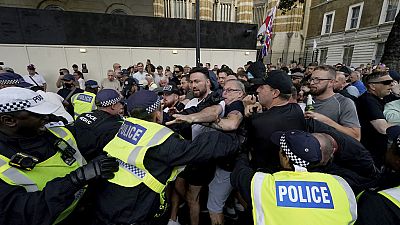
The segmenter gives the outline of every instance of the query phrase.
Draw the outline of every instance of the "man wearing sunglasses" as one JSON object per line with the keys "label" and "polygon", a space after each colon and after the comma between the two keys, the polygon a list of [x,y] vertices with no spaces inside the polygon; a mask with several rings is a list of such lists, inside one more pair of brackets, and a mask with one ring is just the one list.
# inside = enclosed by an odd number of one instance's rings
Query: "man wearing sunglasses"
{"label": "man wearing sunglasses", "polygon": [[361,125],[361,142],[371,153],[377,166],[379,167],[383,165],[383,158],[385,153],[388,140],[386,134],[386,129],[391,126],[386,120],[383,112],[385,104],[383,100],[384,97],[390,94],[393,84],[393,80],[386,71],[377,71],[365,76],[364,81],[367,91],[358,98],[357,107]]}

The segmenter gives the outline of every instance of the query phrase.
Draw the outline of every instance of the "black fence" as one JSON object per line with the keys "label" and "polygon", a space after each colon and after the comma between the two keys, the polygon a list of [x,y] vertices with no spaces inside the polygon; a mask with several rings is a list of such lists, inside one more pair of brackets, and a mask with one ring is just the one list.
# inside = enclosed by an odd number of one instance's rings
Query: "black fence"
{"label": "black fence", "polygon": [[[171,47],[192,48],[196,47],[195,20],[162,18],[94,13],[90,13],[59,11],[20,8],[0,7],[0,43],[5,44],[41,44],[74,45],[105,46],[159,47]],[[201,21],[201,48],[238,49],[256,49],[256,40],[257,26],[253,24]]]}

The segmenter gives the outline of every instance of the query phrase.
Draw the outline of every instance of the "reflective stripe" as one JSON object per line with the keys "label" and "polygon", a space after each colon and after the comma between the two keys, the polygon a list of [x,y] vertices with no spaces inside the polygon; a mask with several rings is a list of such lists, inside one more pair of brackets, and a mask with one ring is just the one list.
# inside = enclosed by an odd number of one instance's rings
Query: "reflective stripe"
{"label": "reflective stripe", "polygon": [[134,164],[132,165],[136,164],[136,160],[138,156],[138,155],[140,152],[144,147],[145,146],[138,146],[134,148],[128,157],[127,162],[130,164]]}
{"label": "reflective stripe", "polygon": [[158,143],[159,140],[163,138],[163,137],[171,132],[170,128],[164,127],[156,133],[152,138],[147,145],[148,146],[152,146]]}
{"label": "reflective stripe", "polygon": [[154,135],[151,139],[146,145],[147,146],[140,146],[134,147],[129,156],[128,155],[127,163],[136,165],[136,160],[139,154],[144,147],[150,147],[157,144],[161,139],[170,133],[171,133],[171,130],[169,128],[165,127],[164,127],[161,129],[156,133]]}
{"label": "reflective stripe", "polygon": [[16,184],[23,186],[27,191],[28,192],[33,192],[38,191],[38,188],[36,184],[31,180],[19,172],[16,168],[10,167],[9,169],[4,172],[3,171],[3,175],[12,181]]}
{"label": "reflective stripe", "polygon": [[256,211],[256,215],[252,216],[255,217],[255,224],[259,224],[263,225],[266,224],[264,220],[265,216],[264,211],[262,207],[262,186],[264,179],[267,175],[265,173],[257,172],[254,175],[252,185],[253,202],[253,207]]}
{"label": "reflective stripe", "polygon": [[396,187],[388,189],[380,191],[383,192],[391,196],[395,199],[400,202],[400,189],[399,187]]}
{"label": "reflective stripe", "polygon": [[121,160],[117,159],[117,160],[119,164],[120,168],[122,168],[128,172],[135,176],[139,179],[141,180],[145,177],[146,173],[147,172],[143,170],[133,165],[132,165],[125,163]]}
{"label": "reflective stripe", "polygon": [[0,167],[6,164],[7,164],[7,162],[0,158]]}
{"label": "reflective stripe", "polygon": [[352,221],[349,222],[349,224],[353,224],[357,218],[357,202],[354,194],[351,188],[347,182],[342,178],[338,176],[334,175],[330,175],[334,178],[339,182],[344,189],[346,193],[349,202],[350,212],[352,217]]}

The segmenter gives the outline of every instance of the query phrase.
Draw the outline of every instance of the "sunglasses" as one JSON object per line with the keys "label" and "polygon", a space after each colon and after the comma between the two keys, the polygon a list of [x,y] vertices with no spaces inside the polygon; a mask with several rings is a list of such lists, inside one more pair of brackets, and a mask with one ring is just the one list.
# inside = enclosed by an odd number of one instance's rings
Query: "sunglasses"
{"label": "sunglasses", "polygon": [[370,82],[368,83],[377,84],[389,85],[393,83],[393,80],[386,80],[382,81]]}

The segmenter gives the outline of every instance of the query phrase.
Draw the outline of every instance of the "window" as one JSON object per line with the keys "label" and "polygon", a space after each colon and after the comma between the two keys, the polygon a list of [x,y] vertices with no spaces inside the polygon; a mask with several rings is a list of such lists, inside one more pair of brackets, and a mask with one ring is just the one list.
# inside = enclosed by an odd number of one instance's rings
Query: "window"
{"label": "window", "polygon": [[342,63],[348,66],[352,65],[351,64],[353,54],[354,46],[354,45],[350,46],[345,46],[344,48],[343,57],[343,61]]}
{"label": "window", "polygon": [[164,0],[164,13],[165,17],[170,18],[187,18],[187,5],[189,0]]}
{"label": "window", "polygon": [[263,24],[265,18],[264,17],[264,8],[265,3],[261,3],[263,4],[258,4],[254,6],[253,11],[253,22],[254,24],[258,24],[258,28],[259,27]]}
{"label": "window", "polygon": [[320,57],[319,64],[321,65],[325,65],[326,63],[327,56],[328,50],[328,48],[321,48],[320,51]]}
{"label": "window", "polygon": [[399,5],[400,1],[398,0],[384,0],[381,12],[379,23],[381,24],[386,22],[390,22],[394,21],[396,16],[399,11]]}
{"label": "window", "polygon": [[362,2],[357,4],[356,4],[349,7],[348,15],[347,20],[346,26],[346,30],[359,28],[359,26],[362,14],[363,6],[364,3]]}
{"label": "window", "polygon": [[64,10],[61,6],[55,5],[49,5],[47,6],[43,9],[48,10],[53,10],[60,11],[64,11]]}
{"label": "window", "polygon": [[129,15],[122,9],[115,9],[111,11],[111,14],[122,15]]}
{"label": "window", "polygon": [[376,47],[375,60],[375,64],[377,64],[381,62],[381,59],[383,55],[384,51],[385,43],[377,43]]}
{"label": "window", "polygon": [[321,33],[321,35],[326,34],[332,33],[334,19],[335,13],[335,11],[331,11],[324,14],[324,18]]}

